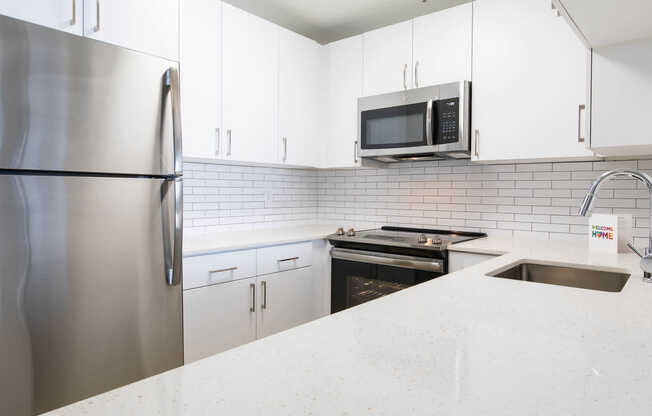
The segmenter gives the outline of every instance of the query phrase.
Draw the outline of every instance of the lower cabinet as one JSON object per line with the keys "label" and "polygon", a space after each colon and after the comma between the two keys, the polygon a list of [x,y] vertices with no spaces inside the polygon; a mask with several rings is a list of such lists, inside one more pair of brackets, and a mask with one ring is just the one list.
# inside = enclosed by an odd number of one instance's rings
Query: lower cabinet
{"label": "lower cabinet", "polygon": [[252,341],[256,339],[257,319],[256,311],[252,311],[254,296],[252,292],[256,290],[256,278],[250,278],[209,286],[184,291],[183,299],[184,323],[184,361],[188,363]]}
{"label": "lower cabinet", "polygon": [[449,253],[449,272],[451,273],[465,268],[470,267],[483,262],[497,257],[496,255],[463,252],[451,251]]}
{"label": "lower cabinet", "polygon": [[184,258],[184,295],[183,299],[184,323],[184,348],[185,362],[189,363],[310,321],[327,314],[322,306],[330,299],[324,299],[327,289],[326,280],[330,279],[324,256],[328,256],[327,244],[316,241],[190,257]]}
{"label": "lower cabinet", "polygon": [[309,321],[316,318],[315,313],[316,300],[312,267],[308,267],[258,277],[261,296],[258,331],[257,332],[259,338],[274,334]]}

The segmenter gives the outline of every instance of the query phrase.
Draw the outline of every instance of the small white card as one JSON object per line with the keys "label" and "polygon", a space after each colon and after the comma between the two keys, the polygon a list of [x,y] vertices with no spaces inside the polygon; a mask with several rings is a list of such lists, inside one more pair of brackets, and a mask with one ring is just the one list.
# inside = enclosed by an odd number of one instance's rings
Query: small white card
{"label": "small white card", "polygon": [[612,253],[623,253],[628,251],[627,243],[631,241],[632,235],[632,216],[628,214],[611,215],[607,214],[593,214],[590,219],[589,224],[589,246],[590,250]]}

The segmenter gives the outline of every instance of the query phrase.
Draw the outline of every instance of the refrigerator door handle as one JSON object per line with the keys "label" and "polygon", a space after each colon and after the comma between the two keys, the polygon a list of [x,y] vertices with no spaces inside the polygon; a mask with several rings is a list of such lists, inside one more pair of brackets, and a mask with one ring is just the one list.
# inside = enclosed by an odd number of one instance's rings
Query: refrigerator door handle
{"label": "refrigerator door handle", "polygon": [[168,285],[173,286],[180,284],[182,276],[182,264],[183,218],[183,179],[179,177],[174,178],[175,198],[175,207],[174,230],[173,248],[172,269],[168,274]]}
{"label": "refrigerator door handle", "polygon": [[182,136],[180,102],[179,79],[178,69],[171,67],[165,73],[165,83],[169,90],[170,94],[173,128],[174,170],[174,174],[168,179],[174,181],[174,233],[172,250],[166,250],[166,257],[171,254],[171,259],[166,258],[166,281],[168,285],[173,286],[177,285],[181,282],[182,276],[182,260],[183,222],[183,183]]}
{"label": "refrigerator door handle", "polygon": [[171,107],[173,124],[174,168],[174,176],[181,176],[183,172],[182,147],[181,111],[180,106],[179,76],[177,68],[170,67],[165,73],[165,82],[169,89],[171,96]]}

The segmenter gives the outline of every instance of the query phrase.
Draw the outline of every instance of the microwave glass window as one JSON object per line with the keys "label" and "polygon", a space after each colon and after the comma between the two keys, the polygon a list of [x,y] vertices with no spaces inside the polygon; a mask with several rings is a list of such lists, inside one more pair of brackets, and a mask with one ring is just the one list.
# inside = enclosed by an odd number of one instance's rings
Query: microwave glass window
{"label": "microwave glass window", "polygon": [[374,145],[399,145],[423,140],[423,132],[424,114],[407,114],[405,115],[373,119],[367,121],[367,133],[366,138],[367,143]]}
{"label": "microwave glass window", "polygon": [[361,127],[362,149],[370,149],[423,146],[427,144],[426,122],[427,114],[427,102],[365,111],[361,112]]}

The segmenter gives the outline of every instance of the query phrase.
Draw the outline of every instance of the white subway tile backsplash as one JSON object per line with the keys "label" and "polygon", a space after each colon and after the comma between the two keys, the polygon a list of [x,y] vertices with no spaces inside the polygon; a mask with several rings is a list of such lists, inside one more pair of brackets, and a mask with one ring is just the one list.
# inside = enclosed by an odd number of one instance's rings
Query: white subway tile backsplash
{"label": "white subway tile backsplash", "polygon": [[[194,163],[185,163],[184,198],[185,228],[200,231],[250,229],[313,223],[317,221],[363,222],[371,226],[392,225],[483,231],[492,235],[575,241],[583,241],[588,219],[576,215],[579,206],[592,181],[605,171],[613,168],[652,169],[652,160],[479,165],[463,160],[442,161],[402,163],[376,168],[322,170],[273,168]],[[635,244],[645,244],[649,223],[649,192],[633,180],[625,178],[606,182],[598,194],[595,213],[631,213],[634,219]]]}

